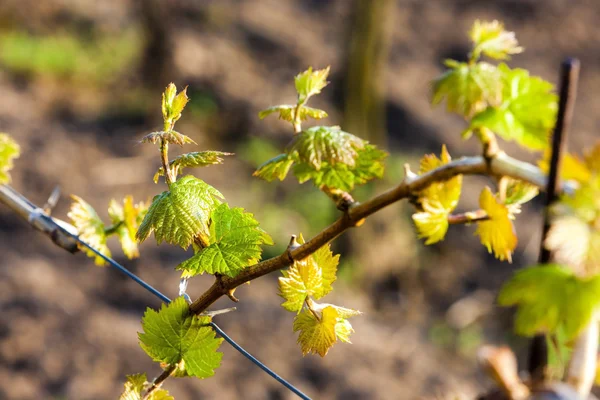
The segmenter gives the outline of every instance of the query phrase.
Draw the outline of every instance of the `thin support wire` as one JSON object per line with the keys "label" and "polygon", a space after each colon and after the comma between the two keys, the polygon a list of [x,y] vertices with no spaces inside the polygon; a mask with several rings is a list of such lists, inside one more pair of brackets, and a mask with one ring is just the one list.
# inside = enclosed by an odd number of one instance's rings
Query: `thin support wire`
{"label": "thin support wire", "polygon": [[[101,258],[114,268],[136,282],[142,287],[157,297],[162,301],[168,304],[172,301],[165,295],[120,264],[111,258],[106,256],[71,232],[66,228],[73,228],[70,224],[60,223],[15,190],[5,185],[0,185],[0,202],[4,203],[36,229],[41,231],[51,238],[58,246],[70,251],[76,250],[76,246],[70,244],[65,238],[80,244],[88,249]],[[310,400],[310,398],[290,383],[278,375],[244,349],[230,337],[214,322],[210,322],[210,326],[237,351],[303,400]]]}

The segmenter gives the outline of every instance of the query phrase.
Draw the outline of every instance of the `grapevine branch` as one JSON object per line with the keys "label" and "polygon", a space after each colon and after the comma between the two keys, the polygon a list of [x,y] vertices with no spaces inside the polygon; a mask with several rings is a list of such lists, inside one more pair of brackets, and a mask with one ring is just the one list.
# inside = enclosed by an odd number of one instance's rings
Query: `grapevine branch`
{"label": "grapevine branch", "polygon": [[[498,151],[494,154],[489,154],[485,157],[481,156],[467,157],[455,160],[421,175],[407,174],[404,179],[399,185],[361,204],[356,204],[325,229],[301,246],[288,249],[278,256],[265,260],[246,269],[233,278],[224,276],[220,277],[208,290],[192,303],[191,310],[195,313],[201,313],[221,297],[226,296],[228,292],[245,283],[291,265],[294,261],[306,258],[348,229],[360,225],[363,219],[373,214],[383,208],[400,200],[408,198],[436,182],[445,181],[459,175],[478,175],[505,176],[525,181],[540,188],[545,188],[547,178],[538,168],[528,163],[512,158],[502,151]],[[562,188],[567,192],[571,192],[575,188],[565,183]]]}

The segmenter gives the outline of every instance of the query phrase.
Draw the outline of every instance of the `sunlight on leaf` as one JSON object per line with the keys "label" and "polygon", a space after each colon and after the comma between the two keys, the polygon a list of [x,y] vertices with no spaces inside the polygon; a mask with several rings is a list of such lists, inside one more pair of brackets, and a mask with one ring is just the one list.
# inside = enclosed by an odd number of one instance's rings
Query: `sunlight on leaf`
{"label": "sunlight on leaf", "polygon": [[253,174],[253,176],[259,177],[268,181],[272,181],[276,179],[283,181],[287,175],[291,166],[294,162],[294,160],[286,154],[281,154],[271,159],[259,166],[257,170]]}
{"label": "sunlight on leaf", "polygon": [[576,277],[569,269],[559,265],[552,264],[533,267],[518,271],[502,288],[497,302],[503,306],[518,306],[515,321],[515,332],[521,335],[530,336],[540,333],[556,333],[560,328],[568,339],[574,338],[589,321],[600,303],[600,276],[589,279]]}
{"label": "sunlight on leaf", "polygon": [[[184,168],[191,167],[203,167],[211,165],[222,164],[224,160],[222,156],[231,156],[233,153],[222,152],[218,151],[203,151],[201,152],[192,152],[181,155],[170,161],[169,165],[173,168],[175,175],[181,174]],[[164,171],[163,167],[160,167],[154,176],[153,180],[157,184],[159,176],[164,176]]]}
{"label": "sunlight on leaf", "polygon": [[500,22],[496,20],[488,22],[476,20],[470,32],[470,37],[473,42],[474,46],[472,59],[477,60],[482,53],[491,58],[499,60],[505,60],[510,58],[510,55],[521,53],[524,49],[519,46],[514,32],[504,30],[504,25]]}
{"label": "sunlight on leaf", "polygon": [[[296,105],[278,105],[266,109],[259,112],[259,118],[262,119],[274,113],[279,113],[279,119],[281,119],[289,122],[293,122],[295,118]],[[325,111],[305,106],[301,106],[299,110],[299,117],[301,121],[306,121],[309,117],[318,120],[328,117],[328,115]]]}
{"label": "sunlight on leaf", "polygon": [[11,182],[11,178],[8,172],[12,169],[13,165],[13,159],[17,158],[20,154],[20,147],[9,135],[4,133],[0,133],[0,184],[7,184]]}
{"label": "sunlight on leaf", "polygon": [[211,318],[191,314],[187,303],[183,297],[179,297],[167,305],[163,304],[158,312],[148,307],[141,322],[144,332],[138,334],[141,348],[155,361],[172,365],[176,364],[183,365],[186,374],[203,379],[214,375],[214,370],[220,366],[222,353],[216,351],[224,339],[215,337],[215,332],[209,325]]}
{"label": "sunlight on leaf", "polygon": [[149,204],[142,202],[134,205],[132,196],[126,196],[123,201],[123,207],[113,199],[109,204],[108,213],[114,226],[117,226],[116,231],[124,253],[130,259],[140,257],[136,239],[136,233],[148,209]]}
{"label": "sunlight on leaf", "polygon": [[[78,232],[80,239],[94,248],[107,257],[111,257],[111,253],[106,243],[105,225],[101,220],[92,206],[76,195],[70,195],[73,201],[68,216],[72,221]],[[86,247],[80,244],[79,247],[88,257],[94,258],[96,265],[101,266],[106,264],[104,260]]]}
{"label": "sunlight on leaf", "polygon": [[489,187],[485,187],[480,196],[479,202],[482,209],[487,213],[489,220],[481,221],[477,223],[477,229],[475,234],[479,236],[482,244],[486,247],[489,253],[493,252],[495,257],[502,261],[505,260],[512,262],[512,254],[517,244],[517,239],[512,222],[511,222],[508,208],[496,200]]}
{"label": "sunlight on leaf", "polygon": [[207,272],[211,274],[217,273],[233,277],[247,267],[257,263],[260,259],[262,252],[261,246],[265,244],[272,245],[273,241],[268,234],[259,228],[259,224],[251,213],[244,212],[243,208],[231,208],[224,202],[212,212],[210,219],[210,235],[208,241],[208,247],[200,249],[195,255],[177,266],[176,270],[182,270],[182,277],[189,277]]}
{"label": "sunlight on leaf", "polygon": [[314,95],[319,94],[324,87],[329,83],[326,80],[330,70],[330,66],[324,69],[312,71],[314,70],[310,66],[307,70],[299,74],[295,78],[295,85],[298,95],[298,102],[304,102]]}
{"label": "sunlight on leaf", "polygon": [[[127,375],[127,380],[125,384],[125,390],[118,399],[120,400],[142,400],[143,396],[143,391],[150,385],[147,381],[146,373],[141,373],[143,374]],[[160,389],[153,391],[148,400],[174,400],[174,398],[168,394],[167,390]]]}
{"label": "sunlight on leaf", "polygon": [[138,241],[143,242],[153,230],[158,245],[163,241],[173,244],[177,244],[185,249],[198,237],[207,242],[209,235],[208,225],[210,214],[213,209],[219,205],[223,196],[218,190],[198,178],[188,175],[171,184],[170,190],[155,196],[142,222],[136,235]]}

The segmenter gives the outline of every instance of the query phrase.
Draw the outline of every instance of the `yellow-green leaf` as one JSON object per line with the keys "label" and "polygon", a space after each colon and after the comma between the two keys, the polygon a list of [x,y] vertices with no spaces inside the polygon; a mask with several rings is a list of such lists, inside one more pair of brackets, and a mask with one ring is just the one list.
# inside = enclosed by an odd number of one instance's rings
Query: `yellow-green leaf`
{"label": "yellow-green leaf", "polygon": [[322,271],[310,255],[306,259],[299,261],[295,261],[291,267],[287,271],[282,271],[283,277],[279,277],[279,295],[286,300],[282,305],[286,310],[293,312],[300,312],[307,297],[322,292],[323,280]]}
{"label": "yellow-green leaf", "polygon": [[[201,152],[192,152],[181,155],[170,161],[170,166],[176,175],[181,174],[184,168],[191,167],[203,167],[211,165],[222,164],[224,160],[221,156],[229,156],[234,154],[230,153],[218,151],[203,151]],[[164,168],[160,167],[154,176],[154,182],[157,183],[160,176],[164,176]]]}
{"label": "yellow-green leaf", "polygon": [[[143,396],[143,392],[149,385],[147,381],[146,373],[141,373],[143,374],[127,375],[127,380],[125,384],[125,390],[120,396],[119,400],[142,400]],[[167,390],[161,389],[153,391],[148,400],[174,400],[174,398],[168,394]]]}
{"label": "yellow-green leaf", "polygon": [[185,249],[198,237],[207,242],[210,235],[208,225],[210,214],[214,208],[221,204],[222,194],[217,190],[203,181],[190,175],[188,175],[171,184],[169,190],[155,196],[135,236],[141,243],[154,231],[157,243],[166,242],[179,245]]}
{"label": "yellow-green leaf", "polygon": [[425,201],[422,204],[423,211],[412,214],[412,218],[416,226],[419,238],[426,238],[425,244],[428,245],[436,243],[444,239],[448,229],[448,218],[449,212],[438,202]]}
{"label": "yellow-green leaf", "polygon": [[20,152],[20,147],[9,135],[4,133],[0,133],[0,184],[5,184],[10,183],[11,179],[10,175],[7,173],[13,168],[13,160],[19,156]]}
{"label": "yellow-green leaf", "polygon": [[510,58],[510,55],[521,53],[524,49],[519,46],[514,32],[506,31],[502,23],[496,20],[491,22],[476,20],[470,32],[470,37],[474,44],[473,55],[474,60],[478,59],[480,54],[482,53],[491,58],[499,60],[505,60]]}
{"label": "yellow-green leaf", "polygon": [[326,80],[330,70],[330,66],[324,69],[312,71],[314,70],[310,66],[307,70],[299,74],[295,78],[295,85],[298,95],[298,99],[299,103],[304,103],[309,98],[314,95],[320,93],[323,88],[329,83]]}
{"label": "yellow-green leaf", "polygon": [[512,262],[512,254],[517,244],[517,237],[515,233],[508,208],[497,200],[487,186],[481,193],[479,201],[481,208],[490,216],[488,220],[478,222],[475,234],[479,236],[482,244],[486,247],[489,253],[493,252],[496,258]]}
{"label": "yellow-green leaf", "polygon": [[349,343],[349,337],[353,330],[351,325],[345,318],[341,317],[339,312],[334,306],[328,306],[319,311],[312,312],[306,309],[296,316],[293,326],[295,332],[299,331],[298,343],[300,344],[303,355],[311,353],[318,354],[322,357],[326,355],[330,348],[334,345],[338,338],[342,341]]}
{"label": "yellow-green leaf", "polygon": [[176,87],[173,83],[170,83],[165,90],[162,96],[162,111],[166,130],[172,129],[174,124],[181,116],[182,111],[189,100],[186,93],[188,87],[184,88],[178,95]]}
{"label": "yellow-green leaf", "polygon": [[[296,105],[278,105],[266,109],[259,112],[259,118],[262,119],[274,113],[279,113],[279,119],[281,119],[289,122],[293,122],[295,118]],[[328,117],[328,114],[323,110],[313,108],[305,106],[301,106],[299,110],[299,117],[301,121],[306,121],[309,117],[317,120],[322,119]]]}
{"label": "yellow-green leaf", "polygon": [[[80,239],[88,244],[107,257],[111,257],[111,253],[106,243],[105,225],[101,220],[92,206],[76,195],[70,195],[73,201],[68,216],[73,222],[73,224],[77,229]],[[94,258],[96,265],[101,266],[105,265],[105,261],[100,257],[86,247],[79,245],[79,248],[89,257]]]}
{"label": "yellow-green leaf", "polygon": [[270,182],[276,179],[283,181],[287,175],[291,166],[294,162],[294,160],[286,154],[281,154],[271,159],[259,166],[257,170],[253,174],[253,176],[257,176]]}
{"label": "yellow-green leaf", "polygon": [[322,274],[322,282],[321,291],[317,291],[313,296],[318,299],[328,294],[332,289],[332,285],[337,278],[337,269],[339,262],[340,254],[334,255],[333,254],[330,248],[330,244],[327,244],[318,249],[312,256],[313,260],[320,267]]}
{"label": "yellow-green leaf", "polygon": [[[585,182],[590,179],[591,172],[586,163],[577,156],[569,153],[567,153],[562,157],[561,164],[560,179],[567,180],[574,180],[580,182]],[[549,174],[549,168],[551,153],[551,149],[547,148],[544,153],[543,158],[538,161],[538,165],[545,174]]]}
{"label": "yellow-green leaf", "polygon": [[143,137],[141,141],[143,143],[151,143],[155,144],[159,143],[163,140],[168,143],[176,144],[182,146],[187,143],[198,144],[189,137],[176,131],[172,130],[168,130],[164,131],[153,132]]}
{"label": "yellow-green leaf", "polygon": [[462,63],[452,60],[446,60],[445,65],[450,68],[439,77],[432,82],[432,104],[436,105],[446,99],[448,111],[457,113],[465,118],[469,118],[476,113],[485,109],[489,105],[498,105],[502,99],[502,76],[494,65],[482,62],[474,64]]}
{"label": "yellow-green leaf", "polygon": [[139,252],[136,239],[136,233],[148,209],[148,204],[141,202],[134,205],[132,196],[127,195],[123,200],[123,207],[113,199],[109,205],[108,213],[111,218],[114,227],[116,227],[116,234],[118,235],[124,254],[130,259],[139,257]]}
{"label": "yellow-green leaf", "polygon": [[587,325],[600,302],[600,278],[596,276],[592,278],[580,278],[567,268],[553,264],[528,268],[518,271],[501,289],[498,300],[499,304],[503,306],[518,306],[517,313],[515,319],[515,332],[521,335],[530,336],[539,333],[557,333],[560,328],[568,339],[573,338]]}

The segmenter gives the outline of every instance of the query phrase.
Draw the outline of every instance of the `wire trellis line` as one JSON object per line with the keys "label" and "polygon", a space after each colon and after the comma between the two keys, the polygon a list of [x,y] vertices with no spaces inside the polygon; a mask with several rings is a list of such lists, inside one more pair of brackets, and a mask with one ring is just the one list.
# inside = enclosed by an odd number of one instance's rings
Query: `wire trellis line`
{"label": "wire trellis line", "polygon": [[[106,256],[71,232],[75,228],[71,225],[51,217],[21,194],[7,185],[0,185],[0,202],[5,204],[35,228],[43,232],[53,240],[58,246],[71,252],[77,251],[73,247],[71,241],[83,245],[105,261],[111,266],[131,279],[165,303],[170,303],[171,299],[111,258]],[[231,338],[214,322],[210,322],[210,326],[237,351],[300,398],[304,400],[312,400],[307,395],[270,369]]]}

